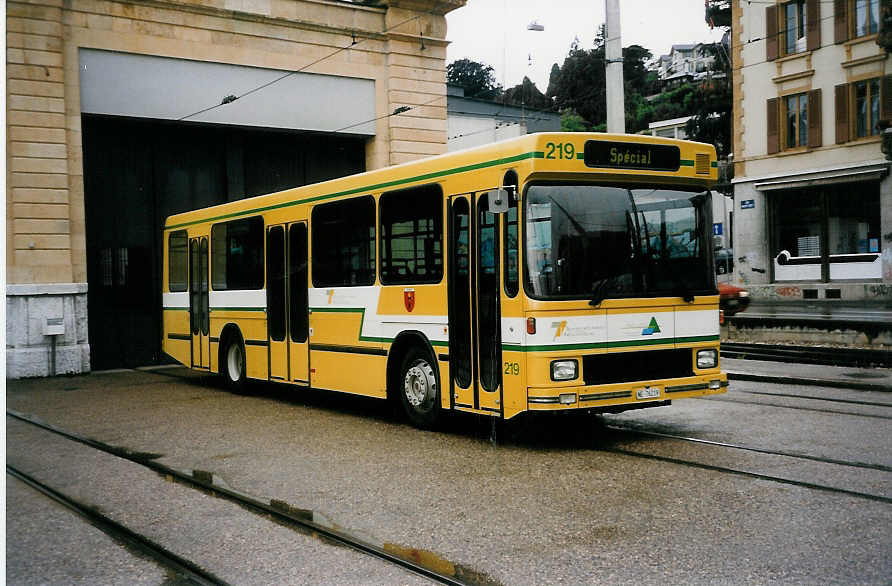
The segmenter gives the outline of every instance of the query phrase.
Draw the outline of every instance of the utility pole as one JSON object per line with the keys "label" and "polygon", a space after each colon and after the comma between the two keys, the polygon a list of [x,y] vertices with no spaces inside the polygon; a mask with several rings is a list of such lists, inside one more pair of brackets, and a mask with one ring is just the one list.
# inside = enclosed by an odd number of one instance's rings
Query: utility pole
{"label": "utility pole", "polygon": [[606,16],[606,45],[605,49],[606,63],[607,130],[611,133],[625,133],[624,106],[624,90],[620,17],[619,0],[605,0]]}

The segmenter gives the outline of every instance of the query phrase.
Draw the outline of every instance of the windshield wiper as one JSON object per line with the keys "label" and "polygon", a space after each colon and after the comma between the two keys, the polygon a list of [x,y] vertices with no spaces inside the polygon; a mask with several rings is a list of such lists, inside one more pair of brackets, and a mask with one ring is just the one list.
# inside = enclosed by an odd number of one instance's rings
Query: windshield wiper
{"label": "windshield wiper", "polygon": [[592,291],[592,298],[588,304],[592,306],[598,306],[607,298],[614,287],[615,283],[615,277],[608,277],[597,281],[593,284]]}

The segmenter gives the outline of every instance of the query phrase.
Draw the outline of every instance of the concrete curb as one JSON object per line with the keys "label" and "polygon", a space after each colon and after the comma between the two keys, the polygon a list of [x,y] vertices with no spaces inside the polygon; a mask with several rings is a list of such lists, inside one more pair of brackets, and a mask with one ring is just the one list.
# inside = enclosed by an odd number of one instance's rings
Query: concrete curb
{"label": "concrete curb", "polygon": [[737,380],[801,385],[818,386],[858,390],[876,391],[883,392],[892,392],[890,385],[881,383],[873,383],[858,381],[845,381],[841,380],[764,375],[753,374],[738,372],[726,371],[729,380]]}

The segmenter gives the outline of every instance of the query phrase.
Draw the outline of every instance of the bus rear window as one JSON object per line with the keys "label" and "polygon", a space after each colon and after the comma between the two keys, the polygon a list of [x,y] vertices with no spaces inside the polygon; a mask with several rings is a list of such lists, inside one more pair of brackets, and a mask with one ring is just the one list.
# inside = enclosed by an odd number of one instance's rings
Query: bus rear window
{"label": "bus rear window", "polygon": [[211,257],[213,290],[253,290],[262,289],[264,284],[264,226],[262,217],[257,216],[214,225],[211,232],[212,250]]}
{"label": "bus rear window", "polygon": [[169,246],[168,253],[168,283],[170,292],[184,292],[187,290],[188,278],[188,253],[187,244],[188,240],[186,230],[170,233],[168,242]]}

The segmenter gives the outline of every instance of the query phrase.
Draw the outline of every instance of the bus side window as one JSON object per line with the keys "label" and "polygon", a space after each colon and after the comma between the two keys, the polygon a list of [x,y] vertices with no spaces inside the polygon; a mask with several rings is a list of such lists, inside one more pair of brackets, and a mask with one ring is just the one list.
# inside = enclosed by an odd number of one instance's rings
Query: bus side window
{"label": "bus side window", "polygon": [[337,286],[366,286],[375,284],[375,208],[374,197],[364,196],[356,198],[317,206],[313,209],[311,218],[312,258],[312,279],[314,287]]}
{"label": "bus side window", "polygon": [[264,226],[262,217],[256,216],[213,225],[211,232],[211,255],[212,281],[214,290],[256,290],[264,288]]}
{"label": "bus side window", "polygon": [[517,192],[518,180],[515,171],[508,171],[503,181],[503,186],[509,189],[509,208],[504,217],[503,229],[504,263],[504,287],[506,296],[512,298],[516,296],[519,290],[518,247],[518,196]]}
{"label": "bus side window", "polygon": [[380,199],[381,277],[383,284],[438,283],[443,277],[443,202],[442,191],[438,185],[429,185],[383,194]]}
{"label": "bus side window", "polygon": [[169,239],[168,260],[168,283],[170,292],[184,292],[187,290],[188,278],[188,259],[187,234],[185,230],[170,233]]}

